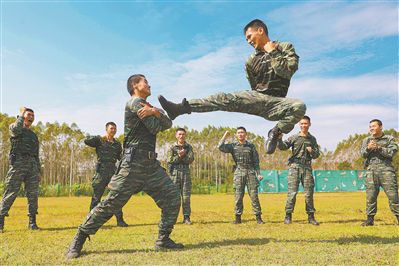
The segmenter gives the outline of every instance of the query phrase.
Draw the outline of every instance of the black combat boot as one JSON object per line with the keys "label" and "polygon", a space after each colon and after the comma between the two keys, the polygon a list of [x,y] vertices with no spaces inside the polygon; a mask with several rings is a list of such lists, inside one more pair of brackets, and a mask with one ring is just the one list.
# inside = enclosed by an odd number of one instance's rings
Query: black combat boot
{"label": "black combat boot", "polygon": [[316,220],[314,216],[314,213],[309,213],[308,216],[308,223],[314,225],[318,226],[319,224]]}
{"label": "black combat boot", "polygon": [[291,224],[292,222],[292,213],[286,213],[285,219],[284,220],[284,224]]}
{"label": "black combat boot", "polygon": [[119,214],[115,214],[115,216],[117,220],[117,226],[120,227],[128,227],[128,224],[124,221],[123,216],[123,214],[121,213]]}
{"label": "black combat boot", "polygon": [[155,243],[155,248],[156,250],[169,249],[183,249],[184,247],[184,245],[183,244],[174,242],[173,240],[169,238],[169,234],[163,234],[159,233],[158,238]]}
{"label": "black combat boot", "polygon": [[282,132],[281,131],[276,125],[275,127],[271,129],[268,133],[268,138],[265,143],[265,147],[267,155],[268,154],[273,154],[276,149],[279,137]]}
{"label": "black combat boot", "polygon": [[368,215],[366,220],[360,225],[362,226],[373,226],[374,224],[374,215]]}
{"label": "black combat boot", "polygon": [[186,215],[184,215],[183,224],[191,225],[192,223],[190,219],[190,216]]}
{"label": "black combat boot", "polygon": [[86,234],[79,230],[78,231],[69,247],[66,256],[67,259],[71,259],[79,257],[81,255],[81,251],[86,240],[88,237],[90,241],[90,239],[89,235]]}
{"label": "black combat boot", "polygon": [[28,229],[33,230],[39,230],[39,228],[36,223],[36,216],[35,214],[33,215],[29,215],[29,220]]}
{"label": "black combat boot", "polygon": [[191,112],[191,108],[186,98],[183,98],[182,102],[178,104],[169,101],[161,95],[160,96],[159,94],[158,99],[162,107],[167,113],[170,119],[173,120],[178,116],[184,114],[190,114]]}
{"label": "black combat boot", "polygon": [[4,216],[0,216],[0,233],[3,233],[4,229],[4,223],[5,217]]}
{"label": "black combat boot", "polygon": [[235,221],[231,222],[234,224],[241,224],[242,223],[241,216],[242,215],[235,215]]}
{"label": "black combat boot", "polygon": [[264,221],[262,219],[261,214],[257,214],[256,217],[257,224],[264,224]]}

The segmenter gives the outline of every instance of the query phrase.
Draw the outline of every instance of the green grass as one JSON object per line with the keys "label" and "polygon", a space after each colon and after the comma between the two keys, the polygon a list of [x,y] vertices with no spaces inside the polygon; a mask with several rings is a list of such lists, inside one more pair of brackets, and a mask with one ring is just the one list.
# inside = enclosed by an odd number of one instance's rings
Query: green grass
{"label": "green grass", "polygon": [[194,224],[190,226],[181,224],[181,214],[171,238],[186,244],[184,251],[155,252],[153,247],[157,234],[157,225],[160,215],[160,211],[148,196],[134,196],[124,208],[126,220],[131,226],[127,228],[117,228],[115,218],[111,219],[104,227],[85,244],[82,257],[69,261],[65,261],[65,252],[75,233],[78,225],[82,222],[88,210],[90,197],[40,198],[38,224],[43,230],[33,232],[27,230],[26,199],[18,197],[10,212],[10,217],[6,217],[5,232],[0,235],[0,265],[24,265],[28,264],[53,265],[137,265],[212,265],[216,264],[241,265],[399,265],[399,226],[395,225],[396,220],[389,209],[386,196],[382,192],[379,197],[379,209],[374,227],[361,228],[360,223],[364,219],[365,193],[315,193],[316,217],[322,224],[318,227],[307,224],[303,194],[298,195],[296,210],[293,217],[294,221],[293,225],[284,225],[282,221],[284,217],[285,194],[261,194],[260,198],[263,210],[264,225],[257,225],[250,209],[250,202],[247,194],[244,199],[245,211],[242,225],[234,225],[229,222],[233,220],[233,195],[218,194],[212,195],[193,195],[192,200],[192,220]]}

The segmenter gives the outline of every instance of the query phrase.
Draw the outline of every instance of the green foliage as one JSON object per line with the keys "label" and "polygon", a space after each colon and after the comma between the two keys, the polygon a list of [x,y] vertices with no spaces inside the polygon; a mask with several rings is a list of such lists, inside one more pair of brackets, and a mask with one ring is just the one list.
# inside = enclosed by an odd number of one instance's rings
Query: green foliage
{"label": "green foliage", "polygon": [[347,161],[343,161],[343,162],[338,163],[337,168],[339,170],[352,170],[352,165],[351,163]]}

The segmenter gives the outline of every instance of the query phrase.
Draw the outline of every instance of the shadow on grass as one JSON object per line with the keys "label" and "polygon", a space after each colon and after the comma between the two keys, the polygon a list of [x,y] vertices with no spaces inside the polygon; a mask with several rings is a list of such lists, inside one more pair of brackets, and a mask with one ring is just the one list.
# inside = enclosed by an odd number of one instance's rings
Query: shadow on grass
{"label": "shadow on grass", "polygon": [[359,223],[359,224],[365,220],[363,219],[348,219],[344,220],[337,220],[327,221],[323,222],[326,224],[333,223],[343,224],[348,223]]}
{"label": "shadow on grass", "polygon": [[[78,226],[73,226],[69,227],[61,227],[47,228],[43,228],[41,226],[39,231],[61,231],[75,229],[77,230],[78,228]],[[101,229],[103,229],[108,230],[113,228],[117,226],[115,225],[116,226],[110,225],[105,225],[107,226],[102,226]]]}
{"label": "shadow on grass", "polygon": [[192,249],[209,248],[239,245],[249,245],[247,246],[262,245],[270,243],[270,239],[264,238],[240,238],[238,239],[229,239],[217,241],[208,242],[204,242],[195,244],[189,244],[185,245],[185,249]]}
{"label": "shadow on grass", "polygon": [[306,239],[308,240],[300,239],[297,240],[293,239],[289,240],[273,239],[269,239],[274,242],[285,243],[336,243],[340,245],[346,245],[355,243],[368,244],[394,244],[399,243],[399,237],[384,237],[365,235],[357,235],[359,236],[347,237],[342,237],[335,239],[318,240],[312,239]]}

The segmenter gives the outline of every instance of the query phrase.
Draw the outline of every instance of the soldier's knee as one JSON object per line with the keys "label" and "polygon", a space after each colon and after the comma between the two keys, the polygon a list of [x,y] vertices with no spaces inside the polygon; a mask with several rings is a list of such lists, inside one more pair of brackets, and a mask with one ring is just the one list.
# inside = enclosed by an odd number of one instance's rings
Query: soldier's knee
{"label": "soldier's knee", "polygon": [[295,101],[292,106],[293,109],[296,117],[300,117],[301,118],[305,115],[306,111],[306,105],[303,101],[299,100],[295,100]]}

